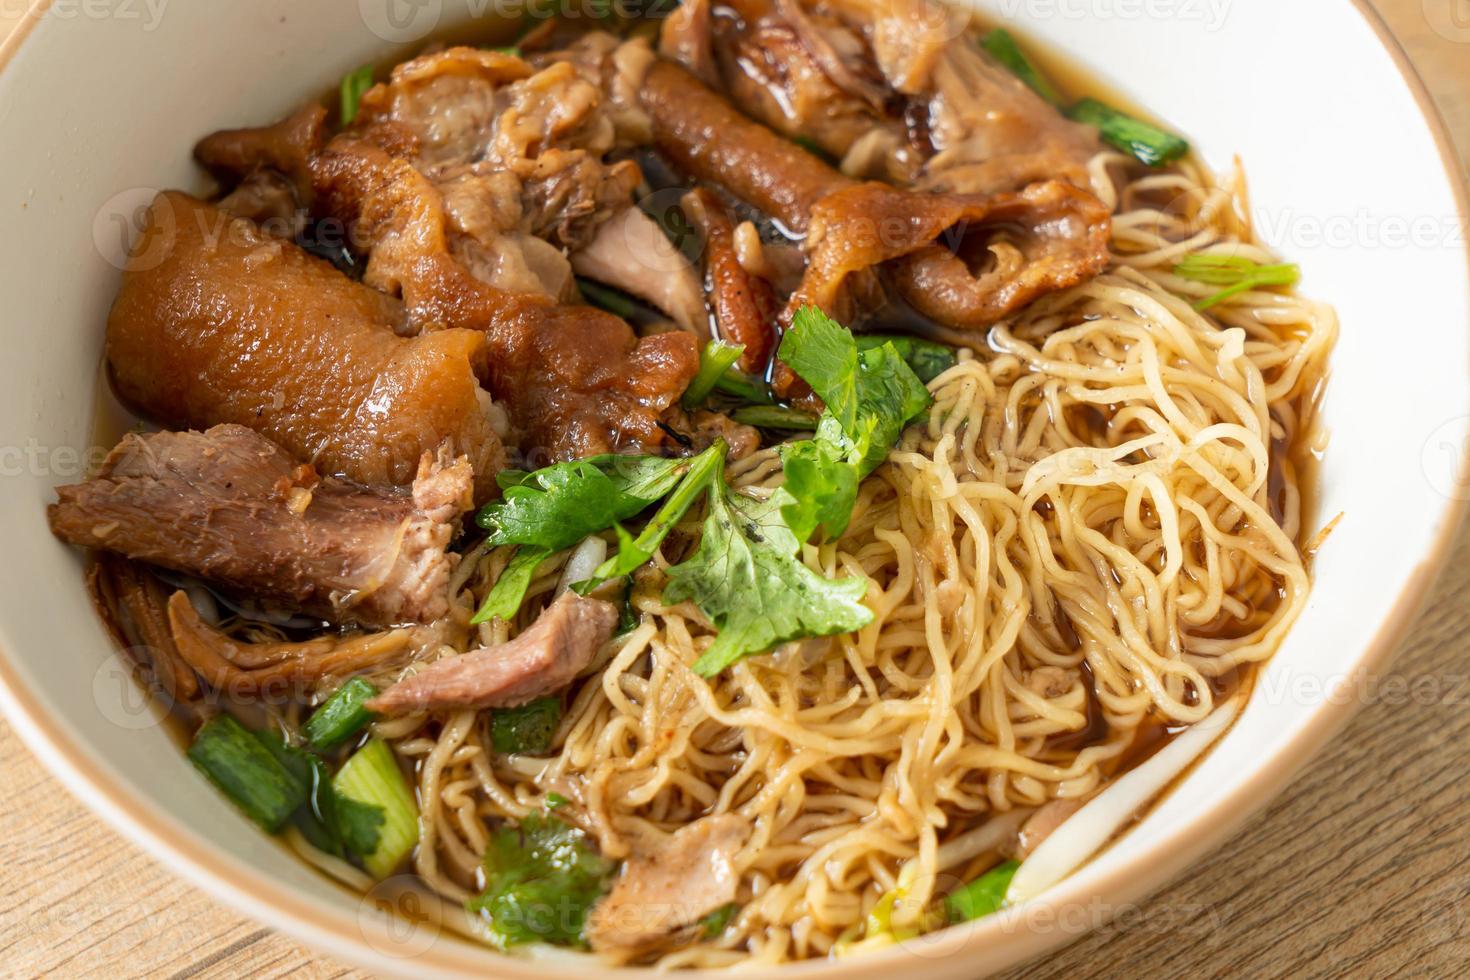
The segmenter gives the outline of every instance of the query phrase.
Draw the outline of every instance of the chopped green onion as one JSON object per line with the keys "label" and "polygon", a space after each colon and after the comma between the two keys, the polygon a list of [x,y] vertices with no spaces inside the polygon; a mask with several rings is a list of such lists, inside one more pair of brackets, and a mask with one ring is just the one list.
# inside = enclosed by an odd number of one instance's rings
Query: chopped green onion
{"label": "chopped green onion", "polygon": [[635,301],[622,291],[602,285],[586,278],[578,277],[577,282],[582,294],[589,304],[626,320],[636,314],[637,308]]}
{"label": "chopped green onion", "polygon": [[703,939],[714,939],[723,933],[739,910],[738,904],[731,902],[712,911],[700,919],[698,924]]}
{"label": "chopped green onion", "polygon": [[511,46],[491,46],[484,49],[491,52],[498,53],[514,57],[521,57],[522,53],[519,47],[513,45]]}
{"label": "chopped green onion", "polygon": [[187,753],[192,763],[251,819],[268,832],[276,833],[307,798],[307,786],[296,775],[289,771],[265,745],[231,716],[222,713],[201,727]]}
{"label": "chopped green onion", "polygon": [[732,344],[717,340],[710,340],[702,353],[699,371],[688,386],[682,399],[683,408],[692,410],[703,403],[719,381],[740,358],[745,350],[744,345]]}
{"label": "chopped green onion", "polygon": [[385,742],[374,737],[348,759],[335,776],[333,786],[338,796],[357,803],[382,808],[383,823],[378,830],[377,846],[368,854],[361,855],[364,868],[375,878],[381,880],[392,874],[408,856],[419,839],[418,812],[413,794],[403,776],[393,752]]}
{"label": "chopped green onion", "polygon": [[1203,283],[1227,286],[1224,290],[1194,304],[1196,309],[1202,311],[1243,292],[1263,287],[1296,285],[1300,279],[1300,267],[1294,264],[1263,265],[1246,258],[1237,256],[1194,254],[1186,257],[1174,267],[1175,274],[1187,279]]}
{"label": "chopped green onion", "polygon": [[1006,891],[1020,864],[1015,861],[1007,861],[986,872],[974,881],[945,897],[945,905],[951,922],[971,921],[993,913],[1004,905]]}
{"label": "chopped green onion", "polygon": [[547,696],[518,707],[494,710],[491,715],[491,737],[495,751],[502,754],[540,754],[549,749],[562,715],[562,707],[559,697]]}
{"label": "chopped green onion", "polygon": [[312,713],[304,727],[304,732],[311,747],[318,750],[329,750],[340,745],[377,717],[364,704],[379,693],[376,687],[362,678],[356,677],[349,680]]}
{"label": "chopped green onion", "polygon": [[549,811],[553,811],[569,805],[571,802],[568,798],[557,792],[549,792],[544,799],[544,806]]}
{"label": "chopped green onion", "polygon": [[750,404],[773,404],[776,400],[768,385],[738,371],[728,370],[718,378],[714,386],[716,390]]}
{"label": "chopped green onion", "polygon": [[958,354],[954,348],[944,344],[908,336],[895,336],[862,334],[854,336],[859,350],[868,350],[880,347],[887,343],[892,343],[902,358],[922,381],[927,384],[958,362]]}
{"label": "chopped green onion", "polygon": [[471,625],[476,626],[496,618],[509,622],[517,613],[540,565],[553,553],[549,548],[528,545],[520,547],[505,568],[471,621]]}
{"label": "chopped green onion", "polygon": [[1067,112],[1074,120],[1096,126],[1105,141],[1129,153],[1147,166],[1160,166],[1182,157],[1189,149],[1189,143],[1182,138],[1122,112],[1095,99],[1085,97]]}
{"label": "chopped green onion", "polygon": [[818,417],[810,413],[779,406],[747,406],[734,411],[730,416],[733,420],[743,424],[761,428],[798,431],[815,431],[817,427]]}
{"label": "chopped green onion", "polygon": [[358,114],[361,98],[374,84],[374,67],[369,64],[361,67],[343,77],[340,87],[340,121],[343,126],[351,124]]}
{"label": "chopped green onion", "polygon": [[988,33],[981,41],[981,47],[993,58],[1049,103],[1058,106],[1063,105],[1063,97],[1051,82],[1034,64],[1024,52],[1012,34],[1004,29],[997,29]]}

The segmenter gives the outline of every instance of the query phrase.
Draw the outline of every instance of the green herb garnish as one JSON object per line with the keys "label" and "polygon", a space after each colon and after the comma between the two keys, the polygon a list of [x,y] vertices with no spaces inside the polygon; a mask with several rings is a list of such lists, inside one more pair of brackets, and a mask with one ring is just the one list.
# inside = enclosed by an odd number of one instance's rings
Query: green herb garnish
{"label": "green herb garnish", "polygon": [[633,517],[667,495],[680,481],[692,461],[649,456],[604,455],[547,467],[532,473],[506,470],[496,477],[503,491],[503,498],[484,507],[475,517],[479,526],[487,531],[492,545],[532,545],[556,551],[572,547],[590,535]]}
{"label": "green herb garnish", "polygon": [[1013,860],[1002,863],[946,897],[944,901],[949,920],[953,922],[971,921],[993,913],[1004,906],[1006,892],[1020,864]]}
{"label": "green herb garnish", "polygon": [[920,380],[927,384],[957,363],[958,355],[954,348],[944,344],[913,337],[898,335],[894,336],[867,334],[854,336],[859,350],[868,350],[891,343]]}
{"label": "green herb garnish", "polygon": [[515,826],[504,826],[491,833],[484,857],[485,891],[466,905],[470,913],[481,915],[495,944],[503,948],[538,942],[567,946],[585,946],[582,933],[588,911],[606,890],[616,864],[602,857],[584,833],[556,816],[532,814]]}
{"label": "green herb garnish", "polygon": [[1010,32],[1004,29],[995,29],[988,33],[980,42],[982,48],[1002,65],[1045,100],[1055,106],[1063,105],[1063,97],[1053,84],[1033,63]]}
{"label": "green herb garnish", "polygon": [[1244,257],[1195,254],[1186,257],[1174,267],[1174,273],[1189,280],[1210,284],[1227,286],[1223,290],[1194,304],[1196,309],[1202,311],[1244,292],[1265,287],[1294,286],[1300,281],[1300,267],[1294,264],[1262,265]]}
{"label": "green herb garnish", "polygon": [[804,308],[797,313],[781,345],[780,356],[825,402],[826,408],[817,425],[814,439],[783,446],[782,453],[787,480],[775,497],[793,533],[803,542],[821,526],[829,539],[840,535],[848,525],[860,481],[881,463],[908,423],[922,414],[932,402],[927,389],[891,341],[862,349],[849,331],[814,308]]}
{"label": "green herb garnish", "polygon": [[1186,140],[1093,98],[1084,98],[1069,107],[1059,90],[1029,58],[1012,35],[1003,29],[997,29],[986,35],[979,44],[987,53],[1045,100],[1076,121],[1095,126],[1104,141],[1130,154],[1147,166],[1160,166],[1178,159],[1188,152],[1189,144]]}
{"label": "green herb garnish", "polygon": [[[379,881],[392,874],[407,858],[419,840],[418,811],[413,794],[404,777],[391,748],[382,740],[373,738],[345,762],[331,782],[337,796],[359,820],[371,808],[379,813],[379,825],[375,828],[376,838],[371,848],[361,849],[368,841],[362,838],[353,840],[353,848],[361,857],[364,868]],[[362,833],[359,829],[350,834]]]}
{"label": "green herb garnish", "polygon": [[711,340],[706,345],[701,355],[701,362],[698,372],[685,391],[681,403],[685,409],[694,409],[703,403],[723,377],[745,352],[745,345],[733,344],[718,340]]}
{"label": "green herb garnish", "polygon": [[583,277],[577,277],[577,283],[585,299],[592,305],[626,320],[635,315],[638,308],[636,301],[622,291],[601,284]]}
{"label": "green herb garnish", "polygon": [[374,65],[365,65],[343,76],[340,86],[340,121],[343,126],[351,124],[358,114],[361,98],[374,85]]}
{"label": "green herb garnish", "polygon": [[230,715],[221,714],[204,724],[196,734],[187,754],[192,763],[254,822],[270,833],[276,833],[307,800],[308,784],[297,774],[287,769],[269,747]]}
{"label": "green herb garnish", "polygon": [[685,461],[687,469],[661,506],[635,538],[619,525],[615,525],[618,542],[618,550],[596,570],[590,580],[572,586],[584,596],[612,579],[628,575],[650,560],[667,535],[711,483],[722,479],[724,458],[729,447],[718,438],[711,446],[697,456]]}
{"label": "green herb garnish", "polygon": [[376,716],[366,708],[365,703],[378,695],[377,687],[360,677],[350,679],[311,714],[304,727],[304,733],[310,745],[317,750],[329,750],[340,745],[371,722]]}
{"label": "green herb garnish", "polygon": [[1186,140],[1092,98],[1084,98],[1066,112],[1074,120],[1096,126],[1106,142],[1129,153],[1146,165],[1157,167],[1177,160],[1188,152],[1189,144]]}
{"label": "green herb garnish", "polygon": [[698,924],[702,939],[712,939],[721,935],[739,911],[739,905],[731,902],[712,911],[701,918]]}
{"label": "green herb garnish", "polygon": [[500,575],[470,622],[473,627],[497,618],[509,623],[514,618],[521,606],[538,569],[554,552],[549,548],[533,545],[519,547]]}
{"label": "green herb garnish", "polygon": [[698,659],[693,668],[701,676],[712,677],[744,657],[764,653],[790,640],[850,633],[872,623],[873,613],[861,604],[868,585],[863,578],[826,579],[803,564],[797,557],[801,543],[784,520],[777,498],[762,502],[728,488],[722,474],[710,484],[709,509],[698,550],[689,560],[668,570],[669,582],[663,597],[666,603],[694,602],[719,630],[715,641]]}
{"label": "green herb garnish", "polygon": [[492,744],[496,752],[503,754],[540,754],[550,748],[562,715],[562,706],[559,697],[547,696],[518,707],[493,710],[490,723]]}
{"label": "green herb garnish", "polygon": [[819,419],[816,415],[787,407],[770,405],[753,405],[739,408],[730,413],[730,418],[739,423],[767,429],[796,431],[815,431]]}

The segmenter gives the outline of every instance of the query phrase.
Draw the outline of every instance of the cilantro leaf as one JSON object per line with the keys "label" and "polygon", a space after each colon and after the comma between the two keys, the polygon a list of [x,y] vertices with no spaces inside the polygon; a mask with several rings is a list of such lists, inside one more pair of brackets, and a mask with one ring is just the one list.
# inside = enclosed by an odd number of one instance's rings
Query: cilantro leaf
{"label": "cilantro leaf", "polygon": [[865,334],[854,338],[860,350],[865,350],[891,343],[922,382],[928,383],[959,362],[956,349],[944,344],[909,336]]}
{"label": "cilantro leaf", "polygon": [[797,310],[779,348],[779,357],[821,397],[826,406],[826,411],[835,417],[845,432],[853,432],[857,425],[859,352],[851,332],[814,307],[804,306]]}
{"label": "cilantro leaf", "polygon": [[503,570],[470,623],[474,627],[498,617],[507,622],[514,618],[520,607],[540,565],[554,553],[550,548],[532,545],[520,547]]}
{"label": "cilantro leaf", "polygon": [[728,444],[719,439],[697,456],[685,461],[688,465],[678,484],[635,539],[619,525],[615,526],[618,542],[618,551],[597,568],[591,579],[573,586],[583,596],[611,579],[628,575],[649,561],[667,535],[711,482],[721,479]]}
{"label": "cilantro leaf", "polygon": [[616,864],[602,857],[584,833],[556,816],[532,814],[515,826],[503,826],[490,834],[484,857],[485,891],[466,905],[468,910],[485,918],[492,938],[501,948],[536,942],[581,946],[583,928],[588,911],[606,890]]}
{"label": "cilantro leaf", "polygon": [[928,409],[932,397],[893,340],[861,345],[849,331],[813,307],[799,309],[780,347],[780,356],[827,404],[813,439],[787,445],[782,452],[786,482],[775,498],[796,538],[805,542],[820,526],[829,539],[842,535],[850,520],[859,482],[881,464],[907,424]]}
{"label": "cilantro leaf", "polygon": [[933,400],[927,389],[893,345],[889,343],[859,353],[858,400],[858,426],[856,432],[844,426],[844,431],[863,454],[861,465],[862,475],[866,476],[886,459],[888,452],[898,440],[907,424],[929,408]]}
{"label": "cilantro leaf", "polygon": [[546,696],[516,707],[497,709],[492,712],[490,724],[492,745],[498,754],[542,754],[550,747],[563,713],[561,701],[558,696]]}
{"label": "cilantro leaf", "polygon": [[378,847],[380,838],[379,829],[385,822],[384,807],[363,802],[333,793],[335,810],[335,824],[344,848],[350,853],[360,856],[371,855]]}
{"label": "cilantro leaf", "polygon": [[510,544],[536,545],[556,552],[571,547],[590,535],[636,515],[672,491],[690,464],[690,460],[645,456],[604,455],[555,465],[530,473],[507,471],[498,476],[504,499],[487,504],[477,515],[476,522],[488,532],[492,545]]}
{"label": "cilantro leaf", "polygon": [[780,644],[794,639],[850,633],[872,623],[873,613],[861,603],[868,584],[859,577],[828,581],[795,558],[801,543],[783,519],[777,498],[764,502],[730,491],[721,478],[711,484],[708,512],[699,549],[689,560],[670,569],[664,600],[671,604],[692,600],[719,630],[715,643],[694,663],[695,672],[709,678],[746,656],[767,652]]}
{"label": "cilantro leaf", "polygon": [[858,467],[843,456],[840,447],[825,439],[813,439],[788,444],[781,449],[785,483],[776,491],[777,503],[792,532],[799,541],[807,541],[820,526],[828,540],[840,537],[847,528],[855,504],[860,477]]}

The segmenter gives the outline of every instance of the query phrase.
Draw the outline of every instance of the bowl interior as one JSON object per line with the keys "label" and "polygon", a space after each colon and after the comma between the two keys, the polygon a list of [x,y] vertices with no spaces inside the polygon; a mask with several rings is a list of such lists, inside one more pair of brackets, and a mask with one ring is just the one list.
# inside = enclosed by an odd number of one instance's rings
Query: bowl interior
{"label": "bowl interior", "polygon": [[[1098,898],[1114,907],[1157,885],[1244,818],[1330,731],[1362,689],[1342,682],[1383,651],[1451,531],[1465,487],[1456,481],[1466,426],[1469,306],[1463,214],[1423,107],[1363,12],[1332,0],[1086,4],[976,0],[984,13],[1016,23],[1193,138],[1205,158],[1221,169],[1239,152],[1250,176],[1255,219],[1264,238],[1305,270],[1304,291],[1336,305],[1343,323],[1324,413],[1332,438],[1321,475],[1320,519],[1344,515],[1316,561],[1316,589],[1303,617],[1263,676],[1241,721],[1159,807],[1101,857],[1040,902],[1053,910]],[[370,910],[265,839],[193,772],[168,732],[141,706],[82,589],[80,556],[50,537],[43,517],[56,485],[81,479],[96,437],[102,331],[128,232],[155,189],[203,185],[189,152],[194,139],[216,128],[272,121],[361,63],[411,49],[430,34],[496,8],[486,0],[379,0],[326,4],[255,0],[248,4],[106,5],[106,16],[90,16],[85,5],[57,4],[11,43],[0,77],[0,202],[0,294],[6,298],[0,336],[8,353],[0,394],[0,496],[7,546],[0,576],[0,700],[29,741],[92,805],[183,873],[260,918],[385,972],[402,963],[372,940],[380,926]],[[881,957],[799,969],[851,976],[887,973],[894,957],[922,955],[935,977],[972,975],[1038,951],[1095,922],[1016,914]],[[495,954],[443,938],[414,971],[523,971]]]}

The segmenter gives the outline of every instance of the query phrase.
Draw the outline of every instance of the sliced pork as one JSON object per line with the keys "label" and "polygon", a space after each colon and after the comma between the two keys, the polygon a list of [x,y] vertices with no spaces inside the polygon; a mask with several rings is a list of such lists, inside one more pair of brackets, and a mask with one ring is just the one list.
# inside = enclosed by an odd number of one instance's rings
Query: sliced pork
{"label": "sliced pork", "polygon": [[627,209],[601,226],[592,241],[571,259],[578,274],[618,288],[667,313],[680,328],[704,339],[710,334],[709,314],[697,274],[689,261],[669,239],[655,221],[637,207]]}
{"label": "sliced pork", "polygon": [[626,862],[610,893],[594,907],[587,921],[586,936],[595,950],[637,949],[649,945],[736,899],[739,880],[736,857],[751,835],[750,822],[736,814],[726,813],[704,817],[681,828],[665,840],[647,843],[638,855]]}
{"label": "sliced pork", "polygon": [[618,621],[618,610],[610,603],[565,592],[547,608],[532,625],[507,643],[441,659],[405,678],[368,703],[370,710],[389,715],[428,710],[514,707],[558,691],[570,684],[589,663],[600,646],[610,639]]}
{"label": "sliced pork", "polygon": [[108,551],[201,578],[227,591],[332,621],[379,625],[434,622],[449,612],[448,580],[458,556],[446,552],[460,515],[470,507],[471,475],[467,461],[424,458],[411,494],[367,490],[330,477],[324,479],[251,429],[226,424],[203,432],[168,432],[126,436],[110,454],[94,480],[58,488],[59,501],[47,509],[52,533],[74,545]]}

